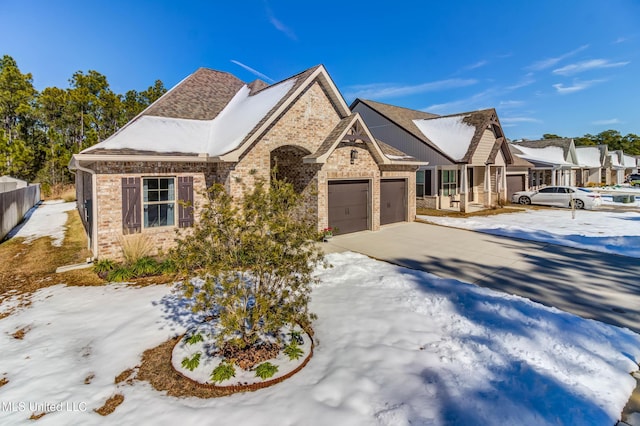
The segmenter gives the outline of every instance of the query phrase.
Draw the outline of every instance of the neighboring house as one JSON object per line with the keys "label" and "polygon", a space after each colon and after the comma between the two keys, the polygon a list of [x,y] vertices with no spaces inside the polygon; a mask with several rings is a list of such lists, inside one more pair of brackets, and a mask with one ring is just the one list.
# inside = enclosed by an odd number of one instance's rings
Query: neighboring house
{"label": "neighboring house", "polygon": [[608,170],[606,182],[607,185],[619,185],[624,183],[625,172],[626,168],[624,162],[624,156],[623,151],[619,150],[609,151],[608,156],[607,168]]}
{"label": "neighboring house", "polygon": [[141,233],[147,236],[158,250],[166,250],[172,246],[176,229],[191,227],[199,218],[199,207],[206,203],[205,192],[214,183],[220,183],[236,198],[257,178],[270,179],[270,172],[276,164],[278,177],[290,181],[304,197],[307,209],[317,220],[318,231],[331,226],[338,233],[379,229],[380,225],[400,221],[412,221],[415,217],[415,172],[422,163],[374,139],[361,117],[350,110],[324,67],[319,65],[271,86],[259,80],[246,84],[229,73],[201,68],[178,84],[108,139],[73,156],[69,167],[76,171],[76,187],[78,203],[95,257],[121,258],[121,240],[128,234]]}
{"label": "neighboring house", "polygon": [[586,186],[589,184],[593,184],[598,185],[606,181],[606,168],[608,153],[608,149],[607,145],[597,145],[595,146],[577,146],[576,151],[578,163],[581,168],[577,176],[577,184],[580,186]]}
{"label": "neighboring house", "polygon": [[513,151],[515,155],[533,164],[533,166],[530,170],[530,186],[533,188],[549,185],[575,185],[577,182],[576,176],[579,169],[575,145],[573,139],[565,138],[560,139],[553,139],[516,141],[512,142]]}
{"label": "neighboring house", "polygon": [[530,187],[530,171],[534,166],[532,163],[516,155],[519,151],[510,143],[508,145],[512,155],[512,163],[507,165],[507,198],[509,201],[515,192],[528,190]]}
{"label": "neighboring house", "polygon": [[621,150],[622,160],[622,164],[625,168],[625,175],[638,172],[638,161],[636,157],[635,156],[624,154]]}
{"label": "neighboring house", "polygon": [[375,137],[420,160],[428,162],[417,171],[416,192],[418,207],[467,211],[476,207],[487,207],[496,205],[507,199],[506,166],[512,163],[512,157],[495,110],[491,109],[444,116],[432,114],[368,100],[356,99],[351,106],[351,110],[360,114]]}
{"label": "neighboring house", "polygon": [[11,191],[16,189],[23,188],[28,186],[28,182],[15,178],[8,176],[0,176],[0,193],[5,192]]}

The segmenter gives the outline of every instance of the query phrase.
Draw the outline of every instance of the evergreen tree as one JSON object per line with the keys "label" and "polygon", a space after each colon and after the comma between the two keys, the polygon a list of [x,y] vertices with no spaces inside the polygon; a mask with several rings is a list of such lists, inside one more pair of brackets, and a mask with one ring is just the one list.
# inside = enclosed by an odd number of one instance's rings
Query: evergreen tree
{"label": "evergreen tree", "polygon": [[[216,184],[210,190],[208,204],[202,209],[200,218],[192,232],[178,239],[172,256],[184,280],[182,290],[186,298],[192,298],[194,311],[213,316],[221,328],[217,337],[219,348],[230,344],[240,350],[248,350],[261,342],[265,336],[274,336],[285,325],[297,323],[309,325],[314,316],[308,310],[310,287],[315,280],[312,275],[314,268],[322,259],[322,252],[314,243],[318,238],[315,222],[309,218],[301,218],[301,199],[290,184],[274,180],[270,186],[259,180],[253,189],[245,191],[242,201],[236,202],[225,191],[223,186]],[[196,280],[199,276],[204,282],[199,285]]]}

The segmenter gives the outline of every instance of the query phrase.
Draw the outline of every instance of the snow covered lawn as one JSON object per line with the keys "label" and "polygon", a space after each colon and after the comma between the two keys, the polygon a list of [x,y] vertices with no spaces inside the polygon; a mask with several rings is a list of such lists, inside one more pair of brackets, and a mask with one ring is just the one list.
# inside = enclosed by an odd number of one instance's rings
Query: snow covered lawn
{"label": "snow covered lawn", "polygon": [[543,209],[539,210],[529,210],[525,212],[463,218],[445,217],[438,217],[419,215],[419,219],[441,225],[473,230],[491,234],[544,242],[585,249],[634,257],[640,257],[640,211],[584,210],[576,211],[574,220],[570,209]]}
{"label": "snow covered lawn", "polygon": [[[287,381],[264,390],[208,400],[167,397],[144,382],[114,384],[114,377],[139,363],[142,352],[183,331],[188,314],[167,285],[137,288],[120,284],[101,287],[68,287],[60,285],[40,290],[32,296],[32,305],[0,320],[0,346],[2,350],[1,376],[8,382],[0,388],[0,424],[31,424],[30,415],[51,411],[37,422],[45,424],[141,424],[153,419],[154,424],[195,424],[211,418],[218,425],[262,425],[285,424],[325,425],[494,424],[573,424],[614,425],[635,384],[628,372],[636,370],[640,356],[640,336],[632,332],[558,311],[512,296],[380,262],[357,254],[329,254],[333,268],[317,271],[322,281],[313,291],[312,310],[320,316],[315,325],[317,348],[308,366]],[[102,417],[93,411],[118,392],[125,400],[110,416]]]}
{"label": "snow covered lawn", "polygon": [[60,247],[64,239],[65,231],[65,224],[67,220],[67,211],[75,210],[76,206],[76,202],[65,202],[61,200],[55,201],[45,201],[41,204],[30,211],[25,218],[24,222],[15,228],[9,233],[9,237],[20,237],[25,238],[24,243],[27,244],[41,237],[48,237],[52,238],[52,245]]}

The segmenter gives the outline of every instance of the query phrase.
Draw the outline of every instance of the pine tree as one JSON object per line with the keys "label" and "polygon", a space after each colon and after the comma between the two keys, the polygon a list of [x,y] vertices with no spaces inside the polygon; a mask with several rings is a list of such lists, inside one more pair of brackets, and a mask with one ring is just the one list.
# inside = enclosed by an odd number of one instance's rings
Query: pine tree
{"label": "pine tree", "polygon": [[[216,337],[219,347],[231,344],[242,350],[257,346],[266,335],[273,336],[286,325],[296,323],[309,325],[315,316],[308,311],[311,286],[315,281],[312,274],[315,267],[322,259],[321,249],[314,243],[319,239],[315,223],[302,213],[301,198],[289,183],[273,180],[271,186],[259,180],[252,190],[246,190],[241,201],[235,201],[219,183],[210,188],[208,203],[201,211],[200,219],[192,232],[179,238],[171,255],[184,279],[182,289],[184,296],[192,301],[192,310],[211,316],[222,329]],[[198,285],[197,276],[203,280]]]}

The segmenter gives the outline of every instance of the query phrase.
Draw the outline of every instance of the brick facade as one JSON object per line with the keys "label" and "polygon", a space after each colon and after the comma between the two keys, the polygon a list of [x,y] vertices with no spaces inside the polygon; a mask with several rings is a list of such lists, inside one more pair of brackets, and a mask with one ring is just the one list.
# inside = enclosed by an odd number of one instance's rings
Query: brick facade
{"label": "brick facade", "polygon": [[[278,177],[285,177],[304,197],[306,209],[317,221],[319,231],[328,226],[328,182],[337,179],[366,179],[370,181],[371,195],[370,206],[371,230],[377,230],[380,226],[380,178],[402,178],[407,180],[408,221],[415,218],[415,166],[379,166],[366,144],[359,142],[341,142],[329,156],[325,164],[303,163],[303,157],[317,151],[342,118],[319,83],[315,82],[309,86],[267,130],[246,150],[237,163],[105,162],[95,163],[97,191],[94,198],[97,205],[97,216],[94,221],[97,231],[98,253],[93,254],[100,258],[122,259],[121,242],[123,235],[121,178],[172,177],[193,176],[195,222],[199,219],[198,208],[206,202],[205,191],[214,183],[223,183],[230,194],[236,199],[259,178],[269,180],[272,167],[278,164]],[[153,255],[167,251],[172,245],[178,228],[174,226],[142,228],[142,233],[151,240],[155,248]],[[356,160],[351,165],[351,152],[354,148],[358,154]]]}
{"label": "brick facade", "polygon": [[[103,163],[96,167],[97,193],[94,198],[97,205],[97,216],[94,220],[97,231],[98,250],[97,257],[118,260],[122,260],[122,253],[121,242],[123,238],[122,205],[122,178],[127,177],[143,178],[148,177],[172,177],[193,176],[194,206],[195,221],[199,219],[198,208],[206,202],[205,194],[215,175],[215,167],[199,163],[159,163],[109,162]],[[173,245],[178,225],[170,226],[146,228],[142,228],[142,234],[151,241],[154,249],[151,255],[157,255],[168,250]]]}

